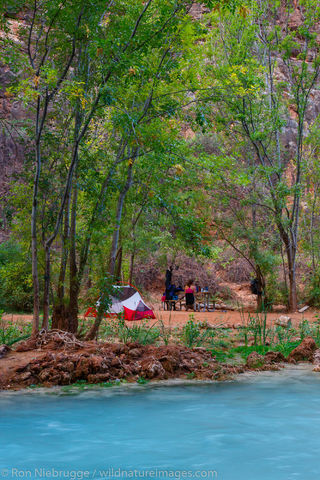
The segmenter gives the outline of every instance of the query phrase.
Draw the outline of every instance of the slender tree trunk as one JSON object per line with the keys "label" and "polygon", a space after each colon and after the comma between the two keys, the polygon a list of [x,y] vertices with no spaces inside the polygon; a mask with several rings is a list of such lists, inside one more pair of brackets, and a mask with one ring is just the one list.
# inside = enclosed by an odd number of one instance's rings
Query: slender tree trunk
{"label": "slender tree trunk", "polygon": [[134,219],[132,221],[132,228],[131,235],[133,247],[132,246],[132,251],[130,259],[129,283],[132,284],[133,280],[134,263],[136,254],[136,227],[141,216],[147,201],[148,196],[146,195],[144,200],[138,213]]}
{"label": "slender tree trunk", "polygon": [[286,299],[287,307],[289,307],[289,301],[288,294],[289,290],[288,288],[287,273],[284,256],[283,249],[283,243],[281,243],[281,254],[283,271],[285,288],[286,295]]}
{"label": "slender tree trunk", "polygon": [[121,281],[121,274],[122,262],[123,250],[122,246],[120,246],[117,253],[116,258],[116,265],[115,274],[115,278],[117,281]]}
{"label": "slender tree trunk", "polygon": [[42,328],[48,331],[49,317],[50,292],[50,276],[51,264],[50,253],[51,247],[50,245],[46,245],[45,250],[45,265],[44,284],[43,315],[43,319]]}
{"label": "slender tree trunk", "polygon": [[297,300],[296,277],[295,253],[292,248],[290,250],[290,247],[287,251],[288,266],[289,288],[289,311],[294,313],[297,309]]}
{"label": "slender tree trunk", "polygon": [[[41,169],[41,156],[39,138],[36,144],[36,170],[34,179],[33,194],[32,208],[31,219],[31,239],[32,261],[32,268],[33,290],[33,316],[32,335],[36,335],[39,330],[39,321],[40,299],[39,286],[38,263],[38,255],[37,232],[37,218],[38,196],[39,181]],[[40,108],[38,104],[38,111]]]}
{"label": "slender tree trunk", "polygon": [[78,301],[80,286],[78,275],[78,271],[76,255],[76,221],[77,209],[78,197],[77,178],[75,178],[73,193],[71,213],[70,243],[70,256],[69,260],[70,264],[70,286],[68,316],[68,324],[66,329],[71,332],[76,333],[78,328]]}
{"label": "slender tree trunk", "polygon": [[129,279],[129,283],[132,284],[133,280],[134,263],[135,259],[135,251],[133,250],[131,254],[130,261],[130,268]]}
{"label": "slender tree trunk", "polygon": [[91,328],[87,334],[85,338],[87,340],[92,340],[97,339],[100,325],[103,319],[103,317],[104,313],[102,309],[99,309],[96,317],[93,324],[92,324]]}
{"label": "slender tree trunk", "polygon": [[287,259],[288,269],[289,290],[288,307],[289,312],[295,312],[297,309],[297,300],[296,277],[296,240],[292,240],[281,225],[280,232],[281,238],[285,246]]}
{"label": "slender tree trunk", "polygon": [[265,293],[265,280],[263,275],[262,275],[260,267],[257,267],[256,272],[256,277],[258,281],[259,289],[257,296],[257,311],[260,312],[264,310],[265,308],[265,301],[266,297]]}
{"label": "slender tree trunk", "polygon": [[52,328],[58,329],[62,329],[65,324],[66,313],[65,302],[65,287],[64,287],[67,264],[69,253],[69,249],[68,245],[70,233],[70,223],[69,219],[70,211],[70,191],[69,193],[65,210],[64,227],[61,257],[60,269],[58,282],[57,293],[57,299],[54,306],[53,310],[52,321]]}
{"label": "slender tree trunk", "polygon": [[118,201],[116,217],[116,224],[113,236],[111,251],[110,256],[109,271],[111,275],[114,275],[115,271],[116,260],[116,256],[118,248],[119,237],[124,201],[127,194],[132,184],[132,180],[133,160],[129,164],[127,174],[127,179],[125,185],[123,189],[120,193]]}

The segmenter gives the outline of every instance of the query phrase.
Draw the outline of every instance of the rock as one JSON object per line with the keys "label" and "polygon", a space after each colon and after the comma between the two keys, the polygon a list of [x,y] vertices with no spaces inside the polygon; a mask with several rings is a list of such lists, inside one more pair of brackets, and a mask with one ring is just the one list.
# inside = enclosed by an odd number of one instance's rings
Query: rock
{"label": "rock", "polygon": [[313,357],[314,353],[317,349],[317,347],[315,341],[312,337],[307,337],[303,339],[303,340],[290,354],[288,357],[288,361],[294,363],[294,361],[297,362],[306,360],[309,361],[313,361]]}
{"label": "rock", "polygon": [[235,329],[241,329],[244,325],[241,323],[236,323],[235,325],[234,323],[232,328]]}
{"label": "rock", "polygon": [[139,342],[135,341],[137,342],[128,342],[126,345],[129,349],[130,350],[136,349],[141,347],[141,343],[140,345]]}
{"label": "rock", "polygon": [[257,353],[258,352],[253,351],[247,358],[246,363],[247,367],[250,368],[259,368],[264,366],[266,362],[264,356]]}
{"label": "rock", "polygon": [[318,365],[320,366],[320,349],[316,349],[314,352],[313,357],[313,364]]}
{"label": "rock", "polygon": [[299,313],[302,313],[306,311],[309,307],[308,305],[307,305],[303,307],[298,310]]}
{"label": "rock", "polygon": [[112,357],[111,363],[111,367],[119,367],[121,366],[121,362],[119,358],[118,357],[114,357],[113,359]]}
{"label": "rock", "polygon": [[203,353],[207,353],[207,349],[203,347],[198,346],[200,347],[195,347],[194,346],[193,351]]}
{"label": "rock", "polygon": [[87,377],[90,373],[90,362],[89,358],[85,357],[81,357],[78,362],[75,372],[75,374],[76,378],[80,379],[87,378]]}
{"label": "rock", "polygon": [[291,328],[292,324],[291,317],[283,315],[282,314],[275,322],[275,324],[284,328]]}
{"label": "rock", "polygon": [[59,377],[58,384],[61,385],[70,385],[68,384],[72,383],[72,374],[71,376],[69,372],[61,372],[60,375],[60,379]]}
{"label": "rock", "polygon": [[71,373],[73,372],[75,367],[74,368],[74,363],[72,361],[68,361],[63,364],[63,370],[67,372]]}
{"label": "rock", "polygon": [[266,353],[264,357],[266,361],[266,363],[271,364],[285,362],[287,361],[283,354],[280,352],[278,352],[270,351]]}
{"label": "rock", "polygon": [[164,378],[165,374],[165,370],[162,365],[159,361],[152,357],[141,362],[141,376],[142,376],[149,379],[156,378]]}
{"label": "rock", "polygon": [[4,344],[0,346],[0,359],[4,357],[11,351],[10,347]]}
{"label": "rock", "polygon": [[36,339],[34,338],[30,338],[27,340],[19,343],[15,349],[15,351],[20,352],[24,352],[36,349],[37,348]]}
{"label": "rock", "polygon": [[107,381],[110,379],[110,374],[108,373],[102,373],[100,374],[90,374],[87,379],[88,383],[99,383]]}
{"label": "rock", "polygon": [[316,365],[313,369],[314,372],[320,372],[320,365]]}
{"label": "rock", "polygon": [[41,371],[38,376],[39,380],[42,382],[48,381],[51,376],[55,373],[55,371],[51,369],[45,369]]}
{"label": "rock", "polygon": [[130,349],[129,353],[130,357],[137,358],[141,357],[142,356],[142,352],[140,348],[132,348],[134,349]]}
{"label": "rock", "polygon": [[178,368],[179,364],[176,358],[171,355],[167,355],[169,356],[164,356],[159,359],[159,360],[161,363],[166,372],[173,374],[177,368]]}
{"label": "rock", "polygon": [[25,381],[31,377],[31,372],[27,371],[27,372],[22,373],[19,378],[19,380],[24,381]]}
{"label": "rock", "polygon": [[99,373],[99,371],[105,368],[104,359],[102,356],[94,355],[93,354],[90,358],[90,366],[92,370],[98,373]]}

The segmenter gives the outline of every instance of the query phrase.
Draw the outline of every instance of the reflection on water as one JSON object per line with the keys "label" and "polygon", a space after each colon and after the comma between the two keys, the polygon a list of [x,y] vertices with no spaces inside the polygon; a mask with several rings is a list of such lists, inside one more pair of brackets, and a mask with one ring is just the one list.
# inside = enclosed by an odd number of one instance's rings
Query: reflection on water
{"label": "reflection on water", "polygon": [[[127,469],[127,478],[134,478],[130,470],[137,470],[135,478],[146,478],[146,470],[167,469],[173,478],[182,478],[182,471],[200,471],[215,470],[218,480],[289,480],[293,479],[314,480],[320,476],[319,448],[320,444],[320,375],[303,366],[274,373],[267,372],[257,376],[247,374],[232,382],[212,384],[186,385],[177,384],[89,391],[70,396],[41,392],[0,394],[0,474],[3,469],[7,478],[46,478],[54,472],[62,478],[77,474],[81,479],[81,472],[90,472],[90,478],[113,477],[120,478],[119,469]],[[105,475],[99,471],[110,469]],[[161,474],[156,478],[167,478]],[[202,478],[208,478],[205,471]]]}

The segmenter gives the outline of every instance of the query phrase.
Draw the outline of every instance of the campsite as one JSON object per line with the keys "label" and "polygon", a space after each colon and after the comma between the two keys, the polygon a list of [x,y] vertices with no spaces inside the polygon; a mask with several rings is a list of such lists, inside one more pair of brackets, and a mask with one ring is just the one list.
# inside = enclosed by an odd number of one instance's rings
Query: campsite
{"label": "campsite", "polygon": [[1,0],[0,11],[0,478],[67,479],[178,478],[237,480],[312,480],[319,477],[320,311],[320,8],[318,0]]}

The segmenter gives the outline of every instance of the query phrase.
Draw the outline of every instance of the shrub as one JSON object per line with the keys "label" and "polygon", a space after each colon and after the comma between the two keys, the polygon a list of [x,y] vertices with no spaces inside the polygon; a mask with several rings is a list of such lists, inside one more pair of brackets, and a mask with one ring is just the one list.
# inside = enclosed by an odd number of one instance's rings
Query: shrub
{"label": "shrub", "polygon": [[146,321],[139,324],[134,324],[131,326],[127,325],[122,314],[119,314],[118,318],[114,320],[107,320],[107,323],[102,325],[100,331],[100,337],[104,338],[117,339],[124,343],[131,342],[137,342],[142,345],[152,344],[156,342],[160,337],[160,330],[154,325],[149,326]]}
{"label": "shrub", "polygon": [[32,271],[30,259],[24,254],[22,249],[17,243],[12,240],[10,240],[0,245],[0,308],[10,311],[32,311],[33,300],[32,295]]}
{"label": "shrub", "polygon": [[26,324],[22,323],[21,324],[3,320],[2,315],[3,317],[3,311],[0,311],[0,344],[12,345],[14,343],[18,341],[28,337],[31,335],[32,327],[31,323]]}
{"label": "shrub", "polygon": [[194,323],[194,316],[190,315],[189,321],[185,324],[182,330],[181,341],[182,339],[183,344],[190,348],[203,345],[207,345],[209,343],[211,347],[216,333],[212,330],[207,330],[201,331],[201,323]]}

